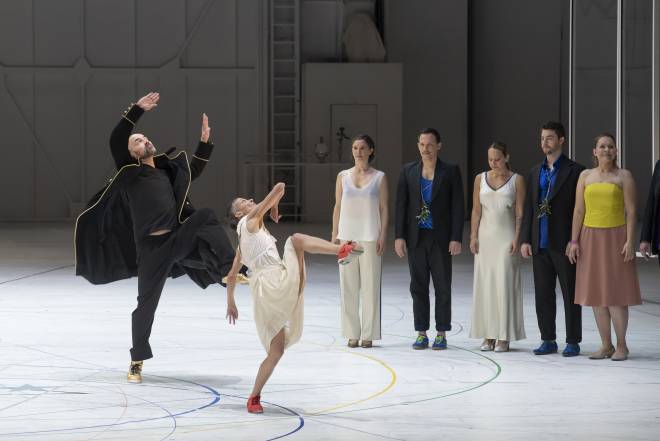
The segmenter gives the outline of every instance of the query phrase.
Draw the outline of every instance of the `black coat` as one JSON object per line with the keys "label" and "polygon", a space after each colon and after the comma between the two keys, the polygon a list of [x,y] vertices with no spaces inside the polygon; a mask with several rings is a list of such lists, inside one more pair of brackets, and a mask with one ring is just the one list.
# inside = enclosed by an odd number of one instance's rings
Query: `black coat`
{"label": "black coat", "polygon": [[658,207],[660,203],[660,159],[655,165],[653,175],[648,193],[646,206],[642,220],[641,241],[645,241],[651,244],[653,254],[658,254],[659,250],[657,245],[659,238],[657,236],[657,224],[658,220],[657,215]]}
{"label": "black coat", "polygon": [[[555,182],[549,197],[551,212],[549,216],[548,228],[549,248],[555,251],[564,253],[567,245],[571,238],[573,213],[575,205],[576,189],[580,173],[586,168],[582,165],[571,160],[567,156],[562,156]],[[538,253],[539,249],[540,231],[538,213],[539,215],[539,177],[542,163],[532,168],[526,179],[527,189],[521,232],[521,243],[528,243],[532,245],[533,253]]]}
{"label": "black coat", "polygon": [[[437,240],[443,247],[448,245],[450,241],[462,242],[464,219],[464,197],[462,181],[459,166],[438,160],[434,174],[431,203],[430,207],[433,223],[433,231]],[[422,202],[420,183],[422,168],[421,160],[403,165],[398,183],[395,218],[395,239],[405,239],[407,246],[411,248],[416,246],[419,237],[418,216],[421,210]]]}
{"label": "black coat", "polygon": [[[82,276],[94,284],[102,284],[137,276],[137,254],[130,211],[126,191],[127,186],[138,174],[140,165],[128,152],[128,140],[135,124],[144,111],[138,105],[132,105],[124,114],[112,133],[110,139],[111,152],[118,171],[108,182],[106,186],[94,195],[77,219],[74,233],[76,274]],[[178,220],[181,224],[195,211],[187,197],[191,182],[199,176],[207,163],[213,148],[212,144],[200,142],[195,154],[189,163],[185,150],[171,157],[161,154],[154,157],[155,166],[166,171],[172,185],[178,209]],[[203,269],[184,268],[176,264],[170,276],[176,277],[187,273],[196,283],[204,288],[213,282]]]}

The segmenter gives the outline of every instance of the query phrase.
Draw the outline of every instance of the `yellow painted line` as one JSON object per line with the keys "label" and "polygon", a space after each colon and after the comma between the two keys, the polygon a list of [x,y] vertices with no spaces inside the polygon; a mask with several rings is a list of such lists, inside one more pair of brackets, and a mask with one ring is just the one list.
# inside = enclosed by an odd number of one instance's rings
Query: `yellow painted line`
{"label": "yellow painted line", "polygon": [[305,412],[305,415],[312,416],[316,416],[348,407],[368,401],[387,393],[396,383],[397,377],[395,370],[385,362],[373,356],[358,353],[343,349],[340,350],[349,354],[366,358],[379,364],[387,370],[391,374],[391,379],[388,385],[381,390],[365,398],[324,409],[312,412]]}

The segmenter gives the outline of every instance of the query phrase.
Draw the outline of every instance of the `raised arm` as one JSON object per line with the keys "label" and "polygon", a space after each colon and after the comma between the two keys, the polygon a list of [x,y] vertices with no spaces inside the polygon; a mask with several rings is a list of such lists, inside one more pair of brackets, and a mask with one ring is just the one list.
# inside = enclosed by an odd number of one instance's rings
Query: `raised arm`
{"label": "raised arm", "polygon": [[144,112],[152,109],[156,107],[159,100],[159,94],[152,92],[139,99],[138,102],[130,105],[127,110],[123,112],[122,117],[118,124],[114,128],[110,136],[110,148],[117,170],[128,164],[137,162],[128,152],[128,140],[138,120]]}
{"label": "raised arm", "polygon": [[195,153],[190,161],[191,176],[191,180],[194,180],[199,177],[207,164],[213,151],[214,145],[209,141],[211,129],[208,122],[208,116],[203,112],[202,119],[202,124],[200,141]]}
{"label": "raised arm", "polygon": [[262,221],[263,217],[271,208],[276,207],[280,200],[284,196],[285,190],[285,184],[281,182],[276,184],[266,197],[251,210],[247,215],[247,225],[248,231],[253,232],[257,230]]}

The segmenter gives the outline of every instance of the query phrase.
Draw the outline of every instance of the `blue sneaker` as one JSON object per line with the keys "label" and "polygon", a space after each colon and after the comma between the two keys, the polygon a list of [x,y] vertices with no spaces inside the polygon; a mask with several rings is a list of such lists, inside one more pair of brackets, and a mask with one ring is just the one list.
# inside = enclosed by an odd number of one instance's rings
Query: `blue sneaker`
{"label": "blue sneaker", "polygon": [[558,344],[554,341],[548,340],[544,340],[541,345],[537,348],[533,350],[534,354],[537,355],[546,355],[550,354],[557,353],[558,349]]}
{"label": "blue sneaker", "polygon": [[417,337],[416,341],[412,344],[413,349],[419,350],[423,349],[427,349],[429,345],[429,340],[427,336],[420,334]]}
{"label": "blue sneaker", "polygon": [[435,350],[442,350],[447,349],[447,340],[445,336],[443,335],[437,335],[432,345],[432,349]]}
{"label": "blue sneaker", "polygon": [[563,357],[571,357],[578,356],[580,353],[580,348],[579,344],[566,343],[568,344],[566,346],[562,353]]}

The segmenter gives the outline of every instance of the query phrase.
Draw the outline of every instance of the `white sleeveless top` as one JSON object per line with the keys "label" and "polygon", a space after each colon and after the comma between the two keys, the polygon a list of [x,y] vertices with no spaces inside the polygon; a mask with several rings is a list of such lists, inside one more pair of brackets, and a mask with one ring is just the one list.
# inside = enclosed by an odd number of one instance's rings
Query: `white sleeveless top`
{"label": "white sleeveless top", "polygon": [[276,240],[263,226],[256,232],[252,233],[248,231],[247,224],[247,216],[244,216],[239,222],[237,226],[237,230],[239,237],[239,244],[241,255],[241,262],[254,272],[269,266],[281,265],[282,261],[279,255],[276,245]]}
{"label": "white sleeveless top", "polygon": [[342,193],[338,231],[338,239],[342,240],[365,241],[376,241],[380,233],[381,225],[379,205],[380,199],[380,184],[384,175],[383,171],[377,171],[367,184],[361,188],[357,188],[352,181],[349,170],[345,170],[340,173],[342,181]]}

